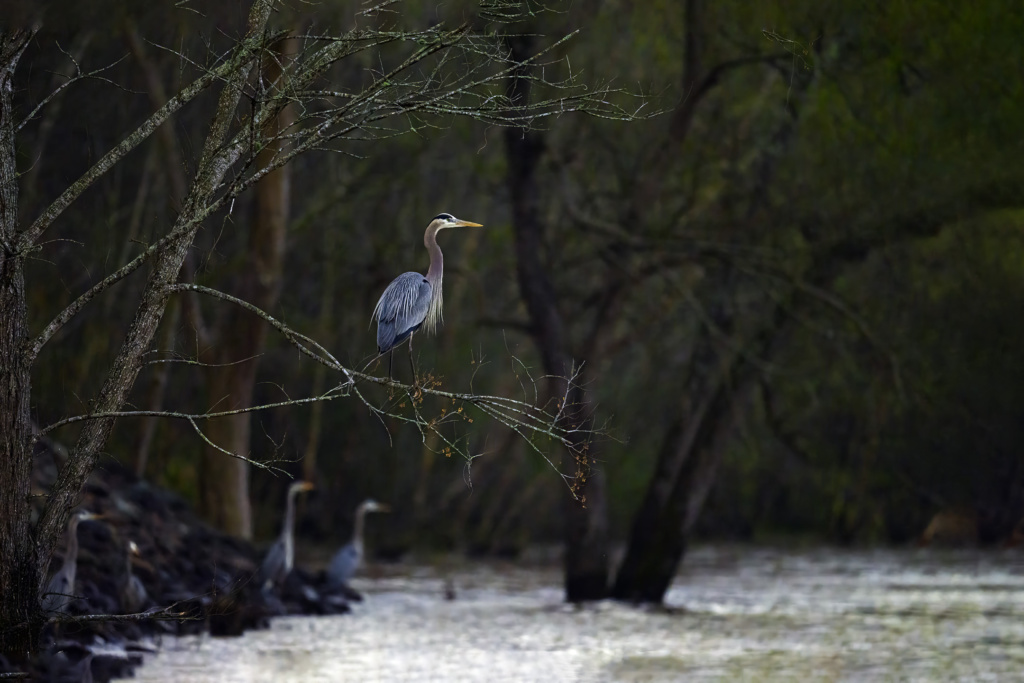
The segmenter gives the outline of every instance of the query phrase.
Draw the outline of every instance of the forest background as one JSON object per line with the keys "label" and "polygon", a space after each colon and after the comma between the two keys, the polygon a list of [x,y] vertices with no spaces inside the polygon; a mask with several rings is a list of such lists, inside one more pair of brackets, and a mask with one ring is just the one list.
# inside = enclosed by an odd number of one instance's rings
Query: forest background
{"label": "forest background", "polygon": [[[510,51],[540,49],[579,30],[532,69],[622,91],[609,94],[633,121],[569,114],[546,117],[525,130],[454,116],[429,116],[337,151],[308,153],[204,223],[180,279],[258,301],[274,317],[317,340],[347,367],[360,369],[375,353],[370,314],[386,284],[400,272],[427,268],[421,231],[442,210],[487,226],[445,233],[445,323],[436,337],[417,336],[418,370],[448,386],[528,400],[551,389],[546,375],[576,373],[573,400],[594,429],[587,523],[613,542],[662,544],[642,530],[661,529],[682,552],[690,536],[760,541],[794,537],[840,543],[908,544],[940,509],[976,514],[983,539],[1005,539],[1024,514],[1024,338],[1022,84],[1024,14],[992,0],[956,7],[940,2],[741,2],[586,0],[533,6],[527,17],[504,27]],[[304,541],[329,544],[344,541],[356,503],[369,496],[391,503],[393,514],[373,520],[375,544],[383,552],[454,550],[509,555],[561,538],[572,486],[507,426],[482,418],[453,422],[428,435],[392,417],[379,419],[353,400],[272,409],[209,423],[213,441],[318,487],[301,505],[297,533]],[[66,89],[18,133],[19,213],[28,220],[179,88],[210,45],[241,32],[248,7],[229,2],[212,9],[187,3],[51,2],[13,81],[22,114],[78,71],[105,70]],[[160,237],[177,214],[217,99],[211,93],[183,110],[68,208],[26,267],[30,327],[36,331],[86,289]],[[151,358],[200,360],[205,366],[163,362],[145,366],[129,397],[133,408],[201,412],[321,395],[340,381],[249,314],[215,299],[180,297],[168,305]],[[249,467],[207,446],[186,421],[131,418],[118,420],[102,455],[186,496],[213,524],[243,536],[269,540],[279,528],[287,476]],[[44,347],[33,372],[32,420],[41,427],[88,410],[135,312],[145,281],[141,271],[89,306]],[[378,20],[412,30],[455,17],[482,26],[496,19],[474,3],[406,1]],[[327,0],[284,6],[272,21],[298,35],[354,23],[358,3]],[[355,82],[379,66],[372,51],[344,63],[332,79]],[[546,87],[508,79],[517,97],[540,97]],[[46,434],[57,444],[76,441],[78,422]],[[562,473],[574,471],[554,446],[542,445]],[[406,359],[397,354],[395,376],[409,380]]]}

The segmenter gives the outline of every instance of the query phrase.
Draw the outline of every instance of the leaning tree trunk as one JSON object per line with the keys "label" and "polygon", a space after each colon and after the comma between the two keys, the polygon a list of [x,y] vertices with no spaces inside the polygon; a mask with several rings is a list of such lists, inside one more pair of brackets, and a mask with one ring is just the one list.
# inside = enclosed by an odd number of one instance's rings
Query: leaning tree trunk
{"label": "leaning tree trunk", "polygon": [[23,661],[34,651],[40,625],[37,593],[39,577],[30,530],[30,489],[32,468],[30,407],[31,387],[31,368],[23,351],[28,338],[26,293],[24,275],[24,255],[12,253],[10,247],[15,243],[18,223],[18,176],[16,161],[12,80],[17,62],[32,36],[28,30],[0,34],[0,492],[0,590],[0,654],[15,661]]}
{"label": "leaning tree trunk", "polygon": [[[755,385],[756,370],[743,357],[762,357],[781,340],[782,306],[769,304],[747,336],[750,342],[742,357],[734,349],[744,342],[736,337],[727,348],[718,348],[709,340],[704,359],[694,360],[692,380],[685,393],[691,400],[666,434],[650,484],[634,520],[626,552],[612,588],[613,598],[631,601],[661,603],[686,551],[688,536],[711,489],[731,431]],[[685,45],[682,89],[689,94],[673,111],[663,144],[655,148],[631,198],[632,215],[644,216],[644,207],[657,203],[665,192],[664,179],[670,176],[672,160],[691,131],[699,103],[716,85],[725,71],[743,62],[722,62],[710,69],[704,67],[704,0],[687,0],[684,4]],[[796,131],[796,116],[785,119],[752,165],[746,218],[749,222],[763,206],[778,163]],[[721,312],[714,324],[719,329],[734,329],[735,313]],[[810,78],[798,78],[793,102],[808,89]],[[735,286],[728,275],[718,289],[730,294]]]}
{"label": "leaning tree trunk", "polygon": [[637,602],[661,603],[686,552],[689,533],[712,485],[744,392],[730,391],[728,377],[735,355],[717,368],[702,388],[699,400],[674,421],[665,435],[648,489],[634,520],[626,552],[612,589],[612,598]]}
{"label": "leaning tree trunk", "polygon": [[[245,267],[240,279],[238,296],[265,311],[273,310],[279,297],[290,205],[290,167],[286,165],[267,174],[256,186],[256,213],[250,229]],[[223,319],[219,337],[213,345],[216,362],[210,373],[209,395],[211,404],[227,410],[251,407],[260,354],[266,346],[267,325],[262,319],[237,307],[231,307]],[[202,508],[207,519],[224,531],[246,538],[252,538],[252,517],[249,496],[249,464],[207,446],[202,463],[200,483]],[[243,413],[211,421],[207,434],[215,444],[236,454],[249,456],[251,440],[251,414]],[[297,41],[284,39],[273,48],[278,58],[265,60],[263,76],[271,85],[280,79],[282,65],[287,63]],[[294,106],[287,106],[277,115],[265,132],[270,139],[286,133],[295,120]],[[274,140],[257,155],[256,163],[259,168],[270,166],[278,154],[286,149],[285,140]]]}
{"label": "leaning tree trunk", "polygon": [[[737,334],[728,342],[720,342],[709,331],[698,345],[698,352],[691,361],[691,377],[684,394],[690,398],[666,434],[646,493],[634,520],[626,552],[612,588],[612,598],[634,602],[661,603],[686,552],[688,538],[716,478],[718,468],[738,423],[745,415],[761,372],[748,358],[772,358],[788,337],[784,305],[777,304],[764,310],[748,332],[747,341]],[[715,317],[714,324],[717,330],[734,330],[734,313],[721,310]]]}
{"label": "leaning tree trunk", "polygon": [[[541,135],[525,129],[511,128],[505,131],[505,143],[520,291],[529,313],[532,333],[541,355],[545,371],[550,377],[549,394],[555,402],[564,396],[569,407],[564,420],[584,423],[592,413],[581,377],[569,387],[566,379],[573,374],[574,366],[564,322],[558,309],[555,291],[541,260],[543,226],[539,214],[539,193],[536,172],[543,146]],[[602,471],[591,466],[595,459],[594,446],[585,442],[586,428],[574,432],[572,453],[565,468],[576,473],[574,492],[578,500],[566,497],[564,514],[565,528],[565,578],[566,600],[573,602],[606,598],[608,587],[608,525],[604,475]],[[510,85],[511,96],[519,107],[528,103],[531,83],[522,73],[512,78]],[[529,37],[511,41],[513,59],[523,59],[530,51]]]}

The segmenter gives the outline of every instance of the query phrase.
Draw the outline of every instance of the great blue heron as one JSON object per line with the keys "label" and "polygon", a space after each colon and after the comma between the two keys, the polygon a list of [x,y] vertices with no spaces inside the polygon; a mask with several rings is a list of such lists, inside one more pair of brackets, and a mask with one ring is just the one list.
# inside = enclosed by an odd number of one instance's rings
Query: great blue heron
{"label": "great blue heron", "polygon": [[394,279],[382,294],[373,312],[373,318],[378,321],[377,342],[379,356],[390,351],[404,340],[409,339],[410,362],[412,362],[412,335],[423,325],[426,332],[433,333],[443,318],[442,280],[443,276],[443,256],[436,240],[437,233],[443,229],[458,227],[483,227],[479,224],[458,219],[450,214],[442,213],[433,218],[425,231],[424,242],[429,254],[430,263],[426,275],[416,272],[406,272]]}
{"label": "great blue heron", "polygon": [[[50,656],[40,658],[38,669],[33,672],[33,680],[62,681],[73,681],[77,683],[93,683],[95,679],[92,670],[92,666],[96,653],[89,645],[68,640],[55,642],[55,649],[51,651]],[[103,680],[109,680],[108,676]]]}
{"label": "great blue heron", "polygon": [[140,556],[138,547],[134,541],[129,541],[127,548],[127,559],[124,579],[120,587],[120,598],[122,612],[126,614],[134,614],[139,612],[147,606],[150,601],[148,593],[138,576],[132,572],[132,556]]}
{"label": "great blue heron", "polygon": [[364,551],[363,533],[365,522],[365,514],[373,512],[387,512],[391,509],[386,505],[379,503],[372,499],[367,499],[358,506],[356,511],[353,534],[351,540],[345,545],[332,557],[326,571],[328,585],[333,588],[339,588],[347,585],[361,563]]}
{"label": "great blue heron", "polygon": [[270,548],[263,562],[260,573],[261,587],[264,591],[281,586],[291,571],[294,559],[294,545],[293,536],[295,497],[300,492],[308,491],[314,488],[311,483],[303,481],[296,481],[289,486],[287,494],[286,511],[282,531],[279,537]]}
{"label": "great blue heron", "polygon": [[77,568],[78,543],[77,534],[78,527],[80,522],[99,519],[100,515],[83,511],[71,517],[67,529],[67,541],[62,566],[51,578],[42,596],[41,606],[45,613],[65,613],[73,600]]}

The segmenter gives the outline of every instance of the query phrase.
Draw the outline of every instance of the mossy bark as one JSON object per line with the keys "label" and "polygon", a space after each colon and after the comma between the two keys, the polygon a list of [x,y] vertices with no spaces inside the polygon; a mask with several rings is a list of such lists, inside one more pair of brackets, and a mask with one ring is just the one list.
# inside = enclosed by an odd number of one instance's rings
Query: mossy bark
{"label": "mossy bark", "polygon": [[0,645],[0,654],[15,662],[25,661],[35,650],[40,625],[38,607],[39,574],[34,555],[31,535],[29,502],[32,466],[30,406],[31,388],[31,367],[24,352],[28,334],[24,268],[25,254],[16,250],[18,219],[18,175],[16,163],[15,128],[13,98],[13,76],[20,56],[33,35],[32,31],[13,31],[0,35],[0,493]]}

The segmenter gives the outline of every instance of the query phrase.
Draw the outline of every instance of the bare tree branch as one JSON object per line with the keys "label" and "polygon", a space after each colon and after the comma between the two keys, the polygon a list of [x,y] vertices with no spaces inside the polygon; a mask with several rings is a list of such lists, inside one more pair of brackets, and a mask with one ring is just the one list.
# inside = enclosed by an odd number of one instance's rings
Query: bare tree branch
{"label": "bare tree branch", "polygon": [[[235,304],[262,318],[281,333],[301,351],[310,357],[335,370],[348,374],[348,372],[335,357],[314,340],[292,329],[252,304],[242,299],[208,287],[186,283],[181,283],[170,287],[168,291],[190,291],[206,294]],[[308,347],[313,347],[321,356]]]}
{"label": "bare tree branch", "polygon": [[26,345],[25,354],[29,362],[33,362],[45,344],[68,322],[73,318],[91,301],[104,291],[130,275],[153,257],[158,256],[172,244],[198,226],[222,205],[223,201],[207,206],[196,214],[191,220],[183,220],[169,233],[154,243],[128,263],[96,284],[73,301],[63,310],[30,342]]}
{"label": "bare tree branch", "polygon": [[216,82],[224,79],[255,59],[262,48],[261,36],[255,36],[240,43],[239,48],[231,58],[198,78],[173,97],[116,146],[109,151],[77,180],[68,187],[18,238],[17,251],[26,252],[34,246],[42,234],[64,210],[98,179],[102,176],[176,112],[199,95],[207,88]]}
{"label": "bare tree branch", "polygon": [[79,81],[97,77],[99,74],[112,68],[122,61],[123,57],[108,65],[83,74],[79,66],[76,62],[75,64],[76,74],[57,87],[53,91],[37,104],[35,108],[15,127],[15,134],[19,131],[38,115],[39,111],[59,95],[67,88]]}
{"label": "bare tree branch", "polygon": [[[151,609],[145,612],[128,614],[100,614],[78,615],[58,615],[49,619],[49,623],[62,624],[68,624],[98,622],[135,622],[153,620],[170,620],[177,621],[198,619],[198,617],[189,617],[186,611],[173,611],[182,603],[178,601],[168,606],[157,609]],[[67,596],[71,598],[78,596]]]}

